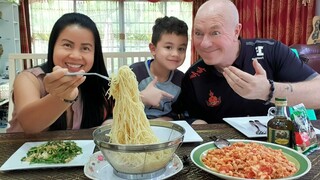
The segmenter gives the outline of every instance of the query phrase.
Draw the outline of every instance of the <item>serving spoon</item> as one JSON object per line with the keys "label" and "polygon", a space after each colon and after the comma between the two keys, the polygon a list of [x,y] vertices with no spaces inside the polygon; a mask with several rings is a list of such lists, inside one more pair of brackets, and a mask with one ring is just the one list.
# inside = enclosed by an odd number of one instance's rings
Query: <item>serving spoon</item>
{"label": "serving spoon", "polygon": [[108,77],[100,74],[98,73],[88,73],[74,72],[69,72],[64,75],[68,76],[72,76],[81,75],[87,76],[88,75],[95,75],[100,77],[108,81],[109,81],[112,79]]}
{"label": "serving spoon", "polygon": [[223,138],[218,138],[215,136],[210,136],[209,138],[212,140],[216,147],[220,149],[225,147],[230,146],[230,142],[227,140]]}

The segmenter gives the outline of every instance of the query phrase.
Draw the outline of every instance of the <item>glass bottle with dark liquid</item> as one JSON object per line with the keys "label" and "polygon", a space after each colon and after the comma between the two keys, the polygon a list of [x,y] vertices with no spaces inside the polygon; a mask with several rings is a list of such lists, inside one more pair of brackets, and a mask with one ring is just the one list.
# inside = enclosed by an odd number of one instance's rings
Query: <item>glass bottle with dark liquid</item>
{"label": "glass bottle with dark liquid", "polygon": [[275,98],[275,116],[271,119],[268,122],[267,127],[267,141],[273,143],[289,147],[292,147],[293,139],[293,134],[292,136],[294,125],[293,127],[293,123],[287,115],[287,102],[286,98]]}

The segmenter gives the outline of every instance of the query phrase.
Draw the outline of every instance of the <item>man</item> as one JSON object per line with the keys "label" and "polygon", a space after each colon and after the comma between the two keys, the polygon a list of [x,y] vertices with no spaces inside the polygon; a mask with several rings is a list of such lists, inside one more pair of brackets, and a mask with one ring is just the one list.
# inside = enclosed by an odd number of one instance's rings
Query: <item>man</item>
{"label": "man", "polygon": [[230,0],[209,0],[202,5],[199,9],[194,20],[193,41],[195,47],[201,58],[198,62],[188,69],[182,82],[182,90],[179,101],[187,110],[191,118],[189,122],[194,124],[205,123],[215,123],[222,122],[223,117],[256,116],[266,115],[268,109],[274,101],[275,97],[287,97],[289,107],[302,102],[308,108],[320,108],[320,75],[297,58],[290,48],[280,42],[270,39],[243,39],[239,38],[240,31],[242,26],[239,22],[239,15],[236,7]]}

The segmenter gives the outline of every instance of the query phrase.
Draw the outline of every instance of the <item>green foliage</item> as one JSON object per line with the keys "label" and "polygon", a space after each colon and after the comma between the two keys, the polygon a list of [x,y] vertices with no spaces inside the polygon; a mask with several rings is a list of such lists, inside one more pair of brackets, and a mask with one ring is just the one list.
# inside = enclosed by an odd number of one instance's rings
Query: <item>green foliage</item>
{"label": "green foliage", "polygon": [[9,2],[19,4],[19,0],[7,0],[7,2]]}
{"label": "green foliage", "polygon": [[144,34],[133,33],[129,34],[126,34],[126,40],[130,40],[145,41],[149,41],[151,39],[151,35],[149,34]]}
{"label": "green foliage", "polygon": [[49,41],[50,34],[42,33],[33,33],[32,36],[33,34],[32,39],[42,40]]}

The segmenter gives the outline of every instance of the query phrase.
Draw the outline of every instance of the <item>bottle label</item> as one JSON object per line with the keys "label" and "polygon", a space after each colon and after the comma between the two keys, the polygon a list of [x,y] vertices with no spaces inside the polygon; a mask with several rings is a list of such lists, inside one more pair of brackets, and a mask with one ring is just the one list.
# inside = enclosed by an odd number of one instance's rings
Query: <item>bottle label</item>
{"label": "bottle label", "polygon": [[284,130],[274,129],[269,127],[268,136],[268,141],[274,143],[281,145],[288,146],[286,147],[291,147],[291,135],[289,130]]}

